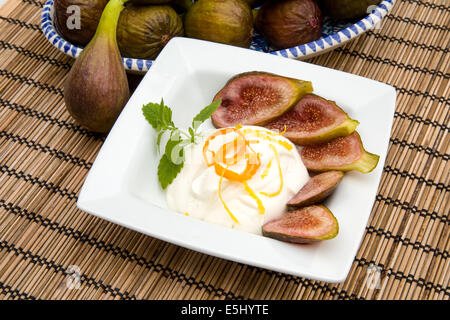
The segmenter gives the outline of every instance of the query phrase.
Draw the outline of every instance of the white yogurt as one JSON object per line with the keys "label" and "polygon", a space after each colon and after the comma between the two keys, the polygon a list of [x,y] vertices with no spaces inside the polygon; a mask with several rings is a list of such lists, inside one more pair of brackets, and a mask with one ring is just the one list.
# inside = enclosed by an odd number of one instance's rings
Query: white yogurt
{"label": "white yogurt", "polygon": [[[295,146],[287,139],[265,128],[253,126],[244,126],[238,129],[247,141],[251,141],[248,151],[254,154],[259,154],[260,166],[251,178],[245,181],[248,185],[247,191],[243,182],[228,180],[217,173],[214,165],[208,166],[204,157],[203,150],[207,136],[185,149],[186,159],[183,168],[166,191],[168,206],[173,210],[191,217],[256,234],[261,234],[261,228],[264,223],[280,216],[286,209],[286,204],[306,183],[310,178],[307,171]],[[230,132],[211,140],[209,148],[216,152],[223,144],[233,140],[239,135],[231,129]],[[244,158],[236,164],[227,168],[240,174],[247,165]],[[221,191],[219,195],[219,185],[221,181]],[[248,192],[249,188],[253,192],[253,196]]]}

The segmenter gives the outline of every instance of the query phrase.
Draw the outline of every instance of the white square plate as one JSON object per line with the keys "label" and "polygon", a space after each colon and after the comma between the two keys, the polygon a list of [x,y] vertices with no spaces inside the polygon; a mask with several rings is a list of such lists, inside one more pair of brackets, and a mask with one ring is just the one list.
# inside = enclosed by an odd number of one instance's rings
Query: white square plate
{"label": "white square plate", "polygon": [[[340,282],[345,280],[358,248],[373,205],[385,160],[395,106],[396,94],[394,88],[385,84],[350,74],[269,54],[203,41],[184,38],[174,38],[167,44],[130,99],[103,145],[90,171],[81,191],[77,204],[80,209],[112,222],[178,245],[222,258],[281,272],[331,282]],[[160,156],[156,152],[156,133],[142,116],[142,106],[149,102],[159,102],[163,97],[165,104],[173,109],[174,123],[180,127],[188,127],[196,113],[211,102],[214,96],[224,85],[229,78],[239,73],[256,70],[271,72],[285,76],[312,81],[315,93],[336,102],[353,118],[361,121],[358,130],[368,151],[380,155],[380,160],[376,169],[368,174],[349,172],[326,204],[338,219],[340,230],[338,237],[331,240],[308,245],[291,244],[212,224],[176,213],[167,208],[164,193],[159,186],[156,171]],[[210,121],[204,127],[213,127]]]}

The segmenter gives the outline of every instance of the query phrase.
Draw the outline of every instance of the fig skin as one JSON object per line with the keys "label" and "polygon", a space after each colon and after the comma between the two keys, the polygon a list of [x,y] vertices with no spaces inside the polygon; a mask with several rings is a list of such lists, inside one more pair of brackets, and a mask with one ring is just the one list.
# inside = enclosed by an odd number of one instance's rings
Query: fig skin
{"label": "fig skin", "polygon": [[244,0],[251,8],[255,8],[261,6],[264,2],[264,0]]}
{"label": "fig skin", "polygon": [[192,7],[193,3],[191,0],[172,0],[170,3],[173,8],[180,14],[184,14],[185,13]]}
{"label": "fig skin", "polygon": [[308,170],[315,172],[321,172],[333,170],[346,171],[356,170],[364,173],[368,173],[375,169],[379,160],[379,156],[368,152],[364,148],[359,134],[356,131],[349,135],[344,137],[339,137],[326,143],[315,145],[301,147],[299,151],[303,162]]}
{"label": "fig skin", "polygon": [[257,15],[256,22],[256,27],[273,48],[280,49],[284,49],[293,47],[320,39],[322,29],[323,17],[320,9],[314,0],[269,0],[263,4]]}
{"label": "fig skin", "polygon": [[321,173],[312,177],[303,187],[287,204],[288,206],[295,207],[301,207],[316,204],[321,202],[325,199],[332,194],[335,189],[344,176],[344,173],[341,171],[330,171]]}
{"label": "fig skin", "polygon": [[211,41],[240,47],[249,48],[253,33],[253,15],[249,6],[244,0],[200,0],[195,2],[185,15],[184,22],[185,33],[187,37]]}
{"label": "fig skin", "polygon": [[300,145],[309,145],[323,143],[341,136],[346,136],[350,134],[355,130],[359,123],[358,121],[350,119],[346,113],[332,101],[327,100],[314,94],[308,94],[301,99],[296,105],[281,116],[267,124],[265,128],[281,132],[286,128],[285,132],[283,135],[294,143]]}
{"label": "fig skin", "polygon": [[369,14],[368,7],[373,5],[377,5],[382,1],[380,0],[324,0],[320,0],[319,5],[323,10],[325,14],[335,19],[339,19],[344,20],[348,19],[350,20],[360,18],[364,16]]}
{"label": "fig skin", "polygon": [[84,127],[94,132],[105,133],[110,130],[129,98],[129,90],[127,78],[116,41],[116,28],[120,13],[123,8],[123,0],[110,0],[105,8],[95,35],[77,59],[72,67],[64,84],[64,96],[66,107],[74,119]]}
{"label": "fig skin", "polygon": [[230,127],[238,124],[245,125],[264,125],[282,114],[296,103],[300,99],[305,95],[313,91],[311,82],[285,77],[265,72],[253,71],[239,74],[231,78],[221,90],[216,95],[213,100],[221,99],[222,103],[213,114],[211,118],[213,123],[217,127]]}
{"label": "fig skin", "polygon": [[167,4],[171,2],[171,0],[129,0],[128,2],[135,4],[142,5],[154,5]]}
{"label": "fig skin", "polygon": [[160,52],[171,38],[184,35],[183,23],[181,19],[172,7],[159,5],[141,7],[130,5],[123,10],[120,16],[117,31],[117,40],[121,54],[123,56],[141,59],[147,59],[151,60],[155,59]]}
{"label": "fig skin", "polygon": [[337,220],[329,209],[322,205],[313,205],[286,212],[280,217],[265,223],[262,228],[262,232],[263,236],[269,237],[274,239],[293,243],[304,244],[311,243],[323,240],[328,240],[336,237],[339,231],[339,226]]}
{"label": "fig skin", "polygon": [[[63,38],[73,44],[80,46],[84,46],[91,40],[95,33],[103,10],[109,0],[55,0],[54,5],[54,10],[55,27]],[[80,29],[68,29],[67,22],[74,13],[73,12],[67,13],[67,8],[74,5],[80,7]]]}

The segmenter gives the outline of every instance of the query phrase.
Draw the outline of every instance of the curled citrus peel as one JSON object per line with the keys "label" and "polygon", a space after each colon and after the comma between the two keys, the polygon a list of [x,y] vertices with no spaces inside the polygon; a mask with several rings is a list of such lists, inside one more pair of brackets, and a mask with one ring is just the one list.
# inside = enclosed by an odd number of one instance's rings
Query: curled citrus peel
{"label": "curled citrus peel", "polygon": [[239,222],[228,207],[223,199],[221,189],[222,191],[222,187],[223,175],[220,176],[218,191],[219,199],[220,199],[222,204],[224,208],[228,213],[232,219],[234,221],[239,224]]}
{"label": "curled citrus peel", "polygon": [[283,132],[281,133],[273,133],[266,131],[254,129],[244,129],[243,132],[244,136],[246,134],[252,134],[259,138],[261,138],[280,145],[286,149],[288,150],[292,150],[293,148],[292,143],[291,145],[288,141],[280,140],[273,137],[275,136],[279,136],[283,134]]}
{"label": "curled citrus peel", "polygon": [[272,165],[273,157],[269,162],[261,175],[261,178],[264,179],[266,178]]}
{"label": "curled citrus peel", "polygon": [[[254,151],[251,144],[260,142],[257,140],[247,139],[246,135],[249,134],[271,142],[270,147],[274,153],[274,157],[277,161],[280,180],[280,187],[275,193],[269,193],[259,192],[263,195],[270,197],[277,196],[281,192],[283,185],[283,179],[279,156],[274,144],[276,143],[290,151],[294,147],[288,142],[274,138],[284,133],[273,133],[266,131],[250,128],[241,130],[243,126],[239,125],[232,128],[227,128],[219,129],[207,138],[203,147],[203,156],[208,167],[214,166],[216,174],[220,176],[218,192],[220,200],[224,208],[235,223],[239,222],[226,204],[222,196],[222,183],[224,178],[230,181],[242,183],[247,194],[257,202],[258,213],[262,215],[266,212],[261,200],[254,191],[250,187],[247,182],[256,174],[261,165],[260,154]],[[229,134],[230,133],[235,133],[237,137],[232,140],[223,144],[215,151],[211,149],[210,145],[212,141],[218,137]],[[244,168],[241,172],[234,171],[231,167],[242,161],[246,164]],[[262,179],[267,176],[272,164],[272,159],[266,167],[261,176]]]}
{"label": "curled citrus peel", "polygon": [[261,194],[268,197],[274,197],[280,194],[281,191],[283,187],[283,178],[280,161],[279,157],[278,152],[273,144],[270,144],[270,147],[274,153],[274,155],[278,165],[278,168],[280,183],[279,189],[276,192],[272,193],[260,192],[260,194]]}
{"label": "curled citrus peel", "polygon": [[262,215],[265,213],[265,209],[262,202],[258,197],[255,192],[251,189],[247,183],[248,182],[243,182],[245,190],[249,195],[251,197],[256,201],[258,208],[258,213]]}

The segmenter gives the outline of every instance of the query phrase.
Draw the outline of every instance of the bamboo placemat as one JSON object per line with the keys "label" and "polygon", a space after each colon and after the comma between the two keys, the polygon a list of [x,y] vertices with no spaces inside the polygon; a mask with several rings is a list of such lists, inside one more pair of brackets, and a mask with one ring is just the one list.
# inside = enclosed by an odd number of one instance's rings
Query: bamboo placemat
{"label": "bamboo placemat", "polygon": [[[73,61],[59,52],[46,41],[39,27],[40,13],[44,0],[10,0],[0,11],[0,298],[14,299],[243,299],[449,299],[449,159],[449,42],[450,8],[447,0],[398,0],[392,13],[387,16],[380,30],[371,31],[336,51],[314,58],[311,62],[385,82],[396,87],[398,98],[388,154],[381,182],[365,235],[346,281],[339,284],[331,284],[290,276],[216,258],[178,247],[105,221],[78,210],[76,206],[77,195],[102,143],[102,139],[86,131],[73,122],[64,106],[62,84]],[[80,288],[76,288],[77,279],[78,271]]]}

